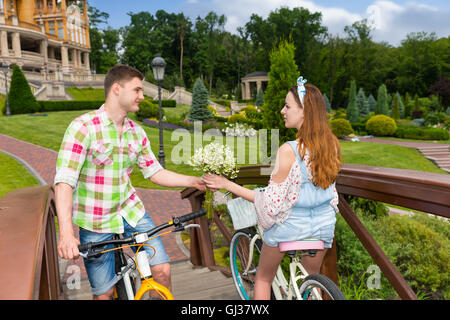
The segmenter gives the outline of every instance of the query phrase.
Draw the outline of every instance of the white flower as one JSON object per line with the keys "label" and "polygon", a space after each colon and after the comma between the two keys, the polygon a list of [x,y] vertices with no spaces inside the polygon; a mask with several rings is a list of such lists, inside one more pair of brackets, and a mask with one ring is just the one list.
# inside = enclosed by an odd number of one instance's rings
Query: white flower
{"label": "white flower", "polygon": [[257,135],[257,131],[251,127],[246,124],[236,123],[232,124],[224,123],[227,127],[221,131],[228,135],[226,136],[247,137],[253,137]]}
{"label": "white flower", "polygon": [[206,173],[222,175],[226,176],[230,178],[234,178],[237,176],[238,170],[236,167],[236,161],[233,153],[229,147],[225,145],[221,145],[217,143],[211,143],[202,148],[197,149],[194,154],[191,158],[190,165],[194,166],[194,170],[202,171]]}

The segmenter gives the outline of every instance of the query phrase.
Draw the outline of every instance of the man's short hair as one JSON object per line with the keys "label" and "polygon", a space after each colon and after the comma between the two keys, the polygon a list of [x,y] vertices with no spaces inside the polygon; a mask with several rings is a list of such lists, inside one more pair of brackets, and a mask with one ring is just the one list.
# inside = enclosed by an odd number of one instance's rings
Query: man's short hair
{"label": "man's short hair", "polygon": [[130,66],[124,65],[119,64],[111,68],[108,72],[105,78],[104,83],[105,97],[107,97],[110,90],[113,84],[117,82],[123,85],[123,83],[131,80],[134,78],[138,78],[142,81],[144,78],[143,74],[138,70]]}

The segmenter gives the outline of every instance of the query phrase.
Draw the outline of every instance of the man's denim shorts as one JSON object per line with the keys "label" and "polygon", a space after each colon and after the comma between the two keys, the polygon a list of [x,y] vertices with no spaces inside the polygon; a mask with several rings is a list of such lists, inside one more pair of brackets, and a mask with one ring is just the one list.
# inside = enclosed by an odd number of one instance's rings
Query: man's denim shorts
{"label": "man's denim shorts", "polygon": [[[85,267],[91,287],[92,294],[97,295],[101,295],[106,293],[115,285],[118,280],[115,271],[114,251],[110,251],[102,255],[98,258],[83,259]],[[147,242],[145,242],[156,249],[156,255],[152,248],[147,246],[143,246],[145,249],[149,257],[154,257],[149,260],[151,266],[170,262],[170,259],[165,250],[160,237],[157,237]],[[124,237],[128,237],[135,232],[145,232],[155,227],[154,223],[147,213],[139,221],[135,228],[131,227],[123,218],[124,226]],[[92,242],[96,242],[110,240],[115,235],[111,233],[97,233],[81,228],[80,227],[79,235],[81,244]],[[106,246],[105,249],[113,248],[113,246]],[[132,247],[135,251],[138,247]]]}

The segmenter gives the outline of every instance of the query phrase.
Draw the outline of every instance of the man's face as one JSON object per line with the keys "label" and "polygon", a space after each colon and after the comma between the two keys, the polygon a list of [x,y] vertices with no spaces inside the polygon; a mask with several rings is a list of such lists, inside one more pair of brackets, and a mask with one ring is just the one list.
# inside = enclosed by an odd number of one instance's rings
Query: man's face
{"label": "man's face", "polygon": [[136,77],[132,79],[121,84],[119,84],[119,94],[118,98],[121,109],[126,112],[137,112],[139,109],[139,102],[144,99],[143,92],[143,86],[142,81]]}

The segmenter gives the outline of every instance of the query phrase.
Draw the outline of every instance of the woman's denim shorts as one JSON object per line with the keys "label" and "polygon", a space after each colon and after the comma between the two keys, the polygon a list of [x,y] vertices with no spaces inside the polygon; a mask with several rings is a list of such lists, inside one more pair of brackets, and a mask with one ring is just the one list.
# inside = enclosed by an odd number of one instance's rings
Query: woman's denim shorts
{"label": "woman's denim shorts", "polygon": [[[118,280],[115,271],[115,265],[114,252],[110,251],[102,255],[98,258],[83,259],[85,267],[91,287],[92,294],[97,295],[101,295],[106,293],[115,285]],[[146,243],[155,248],[156,254],[151,247],[143,246],[149,257],[154,257],[149,260],[150,266],[171,262],[165,250],[160,237],[156,237]],[[139,221],[135,228],[131,227],[123,218],[124,228],[124,237],[129,237],[132,233],[139,232],[145,232],[155,227],[154,223],[147,213]],[[112,239],[115,234],[111,233],[97,233],[81,228],[79,232],[80,239],[80,243],[83,244],[90,242],[95,242],[104,241]],[[106,246],[105,249],[113,248],[113,246]],[[132,247],[135,251],[137,247]]]}

